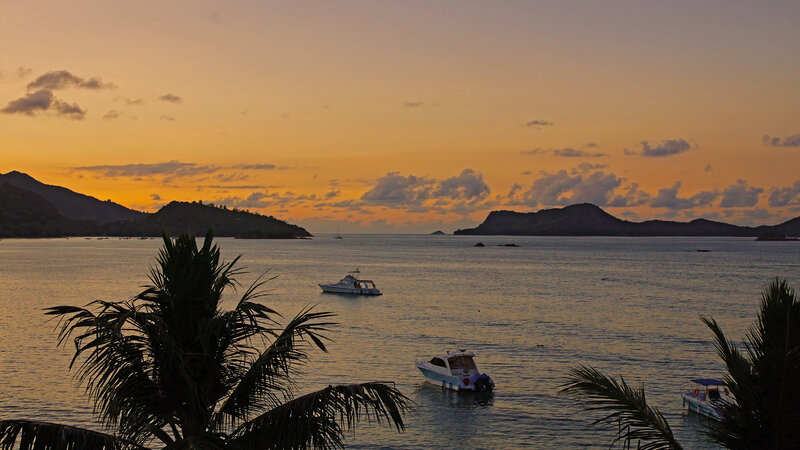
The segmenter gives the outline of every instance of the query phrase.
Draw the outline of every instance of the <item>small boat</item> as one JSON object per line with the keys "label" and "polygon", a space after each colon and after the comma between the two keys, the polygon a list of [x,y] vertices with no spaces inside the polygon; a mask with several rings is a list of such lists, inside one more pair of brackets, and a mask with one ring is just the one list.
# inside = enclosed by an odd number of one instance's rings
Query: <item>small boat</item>
{"label": "small boat", "polygon": [[720,418],[719,408],[725,403],[731,403],[735,401],[729,394],[724,382],[716,379],[710,379],[700,378],[691,380],[696,385],[693,389],[682,392],[683,406],[690,411],[706,417]]}
{"label": "small boat", "polygon": [[372,296],[382,295],[381,291],[375,287],[375,283],[371,280],[364,280],[357,278],[360,273],[358,267],[355,270],[350,272],[342,279],[336,283],[320,284],[319,285],[323,292],[343,294],[364,295],[374,295]]}
{"label": "small boat", "polygon": [[445,388],[457,391],[487,392],[493,390],[495,385],[492,379],[484,373],[480,373],[474,361],[474,353],[461,348],[458,352],[448,352],[444,354],[435,356],[428,361],[419,361],[415,363],[427,382]]}

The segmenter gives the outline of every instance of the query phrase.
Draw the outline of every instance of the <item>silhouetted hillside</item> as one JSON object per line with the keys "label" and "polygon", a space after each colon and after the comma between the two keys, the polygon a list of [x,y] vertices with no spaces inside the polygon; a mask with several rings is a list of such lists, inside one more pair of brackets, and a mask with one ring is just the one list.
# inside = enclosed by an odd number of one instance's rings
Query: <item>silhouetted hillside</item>
{"label": "silhouetted hillside", "polygon": [[190,203],[173,201],[163,207],[157,212],[132,221],[112,223],[101,227],[101,234],[113,236],[160,236],[162,228],[172,234],[187,232],[202,236],[209,227],[213,227],[215,235],[219,237],[263,238],[299,238],[312,236],[304,228],[290,224],[275,218],[245,211],[235,210],[194,202]]}
{"label": "silhouetted hillside", "polygon": [[15,170],[5,174],[0,174],[0,184],[7,183],[37,194],[51,204],[62,216],[71,219],[92,221],[101,224],[126,220],[131,220],[141,217],[146,213],[139,212],[110,201],[102,201],[96,198],[75,192],[63,187],[43,184],[26,174]]}
{"label": "silhouetted hillside", "polygon": [[95,229],[91,223],[69,219],[59,214],[56,208],[40,196],[32,192],[3,182],[0,186],[0,237],[55,237],[90,234]]}
{"label": "silhouetted hillside", "polygon": [[652,220],[639,223],[618,219],[593,204],[578,204],[556,209],[547,209],[532,213],[522,213],[511,211],[492,211],[481,225],[475,228],[454,231],[454,234],[467,235],[521,235],[544,236],[731,236],[754,237],[771,232],[775,232],[790,236],[800,236],[800,217],[774,226],[745,227],[702,219],[698,219],[688,222]]}

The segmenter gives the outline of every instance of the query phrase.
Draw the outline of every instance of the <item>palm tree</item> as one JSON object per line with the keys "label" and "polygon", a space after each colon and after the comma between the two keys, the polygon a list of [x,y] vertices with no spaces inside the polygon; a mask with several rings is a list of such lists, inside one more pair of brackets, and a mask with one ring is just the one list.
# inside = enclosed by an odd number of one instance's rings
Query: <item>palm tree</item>
{"label": "palm tree", "polygon": [[60,319],[59,345],[73,339],[77,349],[69,368],[77,367],[76,378],[85,386],[103,427],[111,432],[105,433],[63,425],[22,420],[0,420],[0,448],[43,449],[117,449],[140,448],[156,444],[165,449],[337,448],[343,446],[344,432],[363,420],[391,423],[399,432],[404,429],[403,415],[411,402],[394,387],[380,382],[332,386],[295,398],[297,378],[314,346],[326,352],[325,334],[333,324],[330,313],[304,309],[281,328],[278,313],[258,302],[265,280],[263,276],[246,289],[230,311],[220,308],[224,290],[237,285],[235,277],[243,272],[235,266],[239,258],[221,263],[219,247],[212,245],[213,234],[210,229],[200,249],[192,236],[184,234],[173,241],[164,233],[164,244],[149,275],[151,285],[130,300],[116,302],[94,301],[85,307],[61,306],[46,308],[47,313]]}
{"label": "palm tree", "polygon": [[[706,423],[705,432],[713,442],[730,449],[773,449],[800,448],[800,329],[800,303],[795,292],[785,280],[775,279],[763,289],[758,317],[739,346],[726,338],[721,328],[714,319],[702,315],[701,320],[713,331],[715,347],[727,370],[723,381],[737,402],[722,405],[719,419],[710,418]],[[621,377],[620,382],[592,368],[581,366],[572,370],[560,393],[583,403],[586,409],[608,413],[592,424],[617,425],[617,432],[613,442],[638,440],[645,441],[641,448],[660,449],[680,449],[680,445],[675,439],[667,422],[658,410],[647,405],[644,388],[631,389]]]}

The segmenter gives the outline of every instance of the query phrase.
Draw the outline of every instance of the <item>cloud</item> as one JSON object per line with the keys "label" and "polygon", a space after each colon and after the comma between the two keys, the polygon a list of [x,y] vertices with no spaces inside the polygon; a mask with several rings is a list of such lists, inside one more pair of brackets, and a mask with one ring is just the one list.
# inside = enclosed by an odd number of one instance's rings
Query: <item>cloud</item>
{"label": "cloud", "polygon": [[482,174],[474,172],[472,169],[464,169],[460,175],[446,179],[440,183],[434,195],[438,197],[448,197],[452,199],[463,199],[470,200],[483,198],[491,192],[488,186],[483,180]]}
{"label": "cloud", "polygon": [[124,97],[118,97],[114,98],[115,103],[116,102],[122,102],[129,106],[137,106],[142,105],[145,103],[143,99],[140,98],[136,99],[132,99]]}
{"label": "cloud", "polygon": [[747,181],[739,179],[736,183],[724,189],[722,195],[722,199],[719,206],[724,208],[735,207],[750,207],[754,206],[758,203],[759,195],[765,191],[761,188],[753,187],[748,185]]}
{"label": "cloud", "polygon": [[341,192],[338,190],[331,190],[325,194],[325,199],[331,199],[339,196]]}
{"label": "cloud", "polygon": [[242,164],[234,166],[232,167],[245,170],[273,170],[277,168],[277,166],[273,164],[266,163],[262,164]]}
{"label": "cloud", "polygon": [[677,195],[681,185],[681,181],[677,181],[672,187],[660,189],[657,195],[650,202],[650,207],[661,207],[673,210],[691,209],[700,206],[708,206],[720,196],[719,192],[713,191],[702,191],[688,198],[681,198]]}
{"label": "cloud", "polygon": [[652,197],[649,193],[639,190],[639,187],[637,183],[632,183],[627,189],[624,195],[617,195],[612,199],[609,202],[607,206],[618,207],[628,207],[639,206],[648,203]]}
{"label": "cloud", "polygon": [[166,102],[178,104],[182,103],[183,101],[182,97],[179,96],[171,93],[168,93],[157,98],[160,100]]}
{"label": "cloud", "polygon": [[783,138],[777,137],[777,136],[771,138],[768,134],[763,137],[763,144],[774,147],[800,147],[800,134],[794,134]]}
{"label": "cloud", "polygon": [[108,120],[116,119],[120,117],[123,113],[118,110],[113,109],[109,111],[103,116],[103,119]]}
{"label": "cloud", "polygon": [[534,181],[530,189],[523,194],[523,202],[529,206],[546,205],[563,205],[575,203],[592,203],[599,206],[604,206],[609,203],[614,190],[622,184],[622,180],[612,173],[606,173],[602,171],[598,171],[587,176],[579,174],[571,177],[566,171],[561,170],[555,173],[548,174]]}
{"label": "cloud", "polygon": [[650,157],[663,157],[677,154],[688,151],[691,147],[684,139],[677,139],[675,140],[662,140],[660,144],[652,146],[646,141],[641,142],[642,148],[640,154],[641,156]]}
{"label": "cloud", "polygon": [[579,148],[569,147],[551,149],[537,148],[519,152],[524,155],[534,155],[548,153],[558,157],[582,157],[586,158],[595,157],[600,157],[605,156],[605,153],[587,151],[586,149],[597,147],[596,143],[591,143],[586,144]]}
{"label": "cloud", "polygon": [[27,94],[23,97],[12,101],[4,108],[1,111],[8,114],[22,114],[30,116],[34,116],[39,112],[46,112],[50,111],[56,115],[76,120],[81,120],[85,118],[86,111],[76,104],[71,104],[62,101],[56,98],[52,91],[46,89],[43,89]]}
{"label": "cloud", "polygon": [[528,122],[523,125],[528,128],[540,129],[542,127],[548,126],[552,126],[555,124],[554,123],[544,120],[532,120]]}
{"label": "cloud", "polygon": [[781,207],[789,205],[796,205],[800,204],[800,181],[795,181],[793,185],[785,187],[776,187],[771,189],[768,200],[771,207]]}
{"label": "cloud", "polygon": [[27,89],[29,90],[40,89],[57,90],[75,87],[94,90],[105,89],[112,89],[116,86],[112,83],[104,83],[100,78],[96,77],[85,79],[69,72],[65,70],[51,71],[41,75],[28,84]]}
{"label": "cloud", "polygon": [[160,118],[160,120],[169,121],[173,121],[177,120],[173,117],[168,115],[161,115]]}
{"label": "cloud", "polygon": [[586,173],[598,170],[599,169],[607,168],[608,164],[583,162],[571,170],[572,175],[583,173]]}
{"label": "cloud", "polygon": [[704,167],[704,172],[711,172],[713,169],[711,163],[707,164],[705,168]]}
{"label": "cloud", "polygon": [[389,172],[386,176],[379,178],[376,182],[375,186],[360,197],[362,201],[372,204],[378,204],[400,206],[405,206],[420,205],[430,198],[432,190],[432,186],[436,181],[423,177],[417,177],[413,175],[405,176],[400,175],[399,172]]}
{"label": "cloud", "polygon": [[193,176],[201,174],[213,173],[219,170],[219,166],[201,165],[194,163],[185,163],[175,160],[173,161],[149,164],[102,165],[90,166],[74,167],[73,170],[80,171],[93,172],[101,176],[113,178],[120,177],[138,177],[167,176],[174,177]]}
{"label": "cloud", "polygon": [[567,147],[568,148],[554,149],[553,151],[553,155],[563,157],[601,157],[606,155],[604,153],[588,152],[584,150]]}
{"label": "cloud", "polygon": [[402,103],[402,106],[406,108],[419,108],[425,106],[425,103],[417,101],[408,101]]}
{"label": "cloud", "polygon": [[197,190],[207,189],[220,190],[245,190],[262,189],[267,186],[261,185],[198,185]]}
{"label": "cloud", "polygon": [[15,73],[17,77],[21,79],[26,78],[33,72],[33,70],[29,68],[22,66],[21,66],[16,69]]}
{"label": "cloud", "polygon": [[156,201],[160,201],[163,199],[157,194],[151,194],[151,200]]}

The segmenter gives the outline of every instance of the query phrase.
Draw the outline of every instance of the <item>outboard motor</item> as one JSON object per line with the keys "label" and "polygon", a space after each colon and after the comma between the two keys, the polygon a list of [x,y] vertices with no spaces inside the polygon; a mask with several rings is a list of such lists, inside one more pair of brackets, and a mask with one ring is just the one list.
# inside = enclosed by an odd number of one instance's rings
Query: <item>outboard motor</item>
{"label": "outboard motor", "polygon": [[492,391],[495,385],[490,377],[484,373],[478,376],[474,382],[475,392],[485,392]]}

